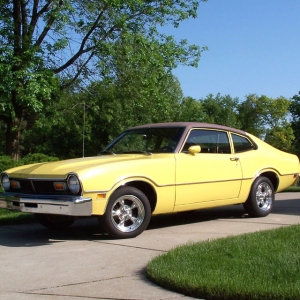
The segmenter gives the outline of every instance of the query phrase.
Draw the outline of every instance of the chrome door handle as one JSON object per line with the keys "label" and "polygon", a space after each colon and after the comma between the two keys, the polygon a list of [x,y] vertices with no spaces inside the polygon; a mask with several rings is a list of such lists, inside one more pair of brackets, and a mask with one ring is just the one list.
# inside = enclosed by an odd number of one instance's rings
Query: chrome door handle
{"label": "chrome door handle", "polygon": [[238,161],[240,159],[237,157],[233,157],[235,158],[230,158],[231,161]]}

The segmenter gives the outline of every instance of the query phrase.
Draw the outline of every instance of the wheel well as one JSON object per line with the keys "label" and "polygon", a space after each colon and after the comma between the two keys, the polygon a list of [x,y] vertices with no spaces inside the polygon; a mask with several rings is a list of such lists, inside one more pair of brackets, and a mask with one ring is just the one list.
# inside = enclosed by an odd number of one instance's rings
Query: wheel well
{"label": "wheel well", "polygon": [[[157,197],[156,193],[154,189],[151,185],[146,182],[140,181],[131,181],[133,182],[128,182],[124,185],[127,186],[131,186],[136,188],[143,192],[147,197],[149,201],[151,207],[151,211],[153,212],[156,206],[157,202]],[[124,186],[119,187],[120,188]]]}
{"label": "wheel well", "polygon": [[261,173],[260,176],[260,177],[263,176],[268,178],[271,182],[274,188],[275,193],[278,187],[279,181],[279,180],[277,175],[273,172],[268,171],[268,172]]}

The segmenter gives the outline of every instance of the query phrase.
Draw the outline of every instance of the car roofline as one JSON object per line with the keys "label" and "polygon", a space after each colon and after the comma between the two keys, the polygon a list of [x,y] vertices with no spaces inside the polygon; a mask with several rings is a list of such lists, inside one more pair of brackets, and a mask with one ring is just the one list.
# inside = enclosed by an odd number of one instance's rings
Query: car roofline
{"label": "car roofline", "polygon": [[126,131],[129,130],[139,129],[148,128],[160,128],[181,127],[185,127],[187,131],[188,131],[193,128],[197,128],[214,129],[220,130],[229,131],[244,135],[248,135],[245,131],[231,127],[226,126],[222,125],[209,123],[195,122],[167,122],[163,123],[158,123],[148,124],[137,126],[132,127],[127,129]]}

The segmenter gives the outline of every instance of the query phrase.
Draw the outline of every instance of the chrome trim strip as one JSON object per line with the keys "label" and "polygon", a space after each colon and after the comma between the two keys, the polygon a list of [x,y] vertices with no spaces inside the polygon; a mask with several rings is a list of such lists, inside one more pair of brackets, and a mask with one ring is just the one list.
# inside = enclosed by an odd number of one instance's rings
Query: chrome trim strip
{"label": "chrome trim strip", "polygon": [[36,190],[34,185],[32,181],[33,180],[29,180],[30,182],[30,186],[31,184],[32,189],[34,192],[35,194],[36,192]]}
{"label": "chrome trim strip", "polygon": [[[73,172],[69,172],[65,177],[47,178],[39,177],[12,177],[15,179],[29,180],[46,181],[54,181],[65,180],[69,177],[67,176],[73,175],[77,176],[78,179],[80,180],[80,179],[77,173]],[[7,174],[10,179],[11,177],[11,176]],[[1,174],[2,174],[6,172],[2,172]]]}
{"label": "chrome trim strip", "polygon": [[98,193],[105,194],[109,192],[109,190],[104,190],[106,191],[100,190],[84,190],[84,193]]}
{"label": "chrome trim strip", "polygon": [[32,177],[28,178],[16,178],[19,179],[27,180],[46,181],[55,181],[66,180],[68,176],[64,178],[39,178],[35,177],[37,178],[33,177],[32,179]]}
{"label": "chrome trim strip", "polygon": [[[144,176],[140,176],[138,175],[136,176],[126,177],[119,180],[113,185],[119,187],[120,185],[120,183],[124,181],[126,181],[125,182],[121,184],[125,184],[132,181],[141,181],[144,179],[145,179],[153,184],[153,186],[160,187],[162,187],[175,186],[175,182],[171,184],[164,184],[160,185],[158,184],[148,177]],[[113,186],[111,189],[107,190],[84,190],[84,193],[106,193],[110,192],[113,188]]]}
{"label": "chrome trim strip", "polygon": [[[241,181],[246,180],[241,178],[242,179],[232,179],[224,180],[210,181],[194,182],[189,182],[176,184],[176,186],[189,185],[203,184],[214,183],[226,182],[237,181]],[[249,179],[251,179],[250,177]]]}
{"label": "chrome trim strip", "polygon": [[287,173],[285,174],[281,173],[276,169],[272,167],[265,167],[265,168],[258,170],[255,176],[253,177],[255,178],[265,172],[272,171],[280,176],[289,176],[299,174],[299,172]]}

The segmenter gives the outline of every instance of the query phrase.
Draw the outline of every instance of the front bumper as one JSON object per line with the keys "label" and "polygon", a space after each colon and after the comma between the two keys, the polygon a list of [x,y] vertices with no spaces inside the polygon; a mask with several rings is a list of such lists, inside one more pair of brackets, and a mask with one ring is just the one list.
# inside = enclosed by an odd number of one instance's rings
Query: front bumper
{"label": "front bumper", "polygon": [[91,216],[92,212],[92,198],[87,198],[75,196],[57,196],[35,195],[30,195],[10,193],[0,193],[0,208],[5,208],[11,210],[23,212],[35,213],[48,214],[65,215],[72,216]]}

